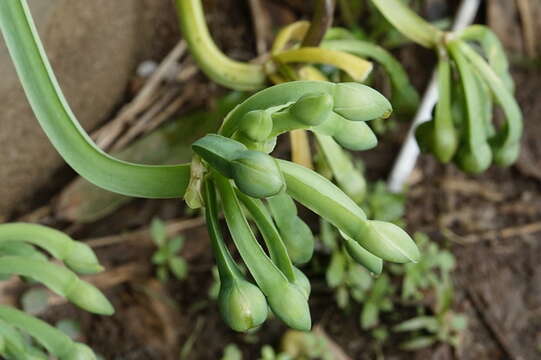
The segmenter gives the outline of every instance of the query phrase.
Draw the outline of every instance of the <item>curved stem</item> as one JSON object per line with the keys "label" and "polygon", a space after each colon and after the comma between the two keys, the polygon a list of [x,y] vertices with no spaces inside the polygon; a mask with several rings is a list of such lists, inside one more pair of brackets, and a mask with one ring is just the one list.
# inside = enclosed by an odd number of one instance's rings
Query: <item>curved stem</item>
{"label": "curved stem", "polygon": [[372,0],[372,2],[391,24],[397,28],[404,35],[422,46],[431,48],[438,44],[444,33],[423,19],[410,8],[400,0]]}
{"label": "curved stem", "polygon": [[335,0],[317,0],[315,4],[315,9],[310,26],[302,42],[301,47],[318,46],[324,37],[327,30],[332,24],[335,7]]}
{"label": "curved stem", "polygon": [[336,67],[342,70],[352,77],[356,81],[363,82],[372,70],[372,64],[365,60],[344,52],[316,47],[305,47],[297,49],[289,50],[273,55],[273,58],[276,62],[285,64],[290,63],[315,63],[331,65]]}
{"label": "curved stem", "polygon": [[509,64],[502,43],[491,29],[486,26],[476,24],[468,27],[457,34],[459,38],[466,41],[474,41],[479,43],[490,65],[496,74],[499,76],[511,93],[514,91],[514,85],[513,80],[509,72]]}
{"label": "curved stem", "polygon": [[203,72],[214,81],[224,86],[238,90],[255,90],[261,88],[265,85],[266,76],[262,65],[246,63],[235,61],[227,57],[214,43],[206,25],[201,0],[176,0],[177,7],[182,33],[188,44],[189,49],[192,55]]}
{"label": "curved stem", "polygon": [[15,0],[11,1],[0,1],[0,28],[28,99],[41,126],[56,149],[68,164],[82,176],[99,187],[125,195],[150,198],[170,198],[182,196],[188,183],[189,175],[189,165],[159,166],[149,166],[130,163],[116,159],[106,154],[95,145],[76,119],[61,91],[45,53],[25,0]]}
{"label": "curved stem", "polygon": [[205,216],[210,239],[216,260],[221,283],[243,277],[226,246],[222,237],[218,220],[218,212],[215,187],[210,178],[207,178],[204,184],[204,189],[203,193],[205,206]]}

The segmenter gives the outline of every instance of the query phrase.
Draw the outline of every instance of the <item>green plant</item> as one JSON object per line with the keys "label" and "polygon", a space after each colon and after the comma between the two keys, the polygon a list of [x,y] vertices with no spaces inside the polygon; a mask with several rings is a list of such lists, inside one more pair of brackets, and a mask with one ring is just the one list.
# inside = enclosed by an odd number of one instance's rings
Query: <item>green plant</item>
{"label": "green plant", "polygon": [[403,301],[414,300],[420,300],[425,295],[422,293],[430,288],[435,288],[443,281],[447,281],[450,273],[455,268],[455,258],[449,251],[440,249],[438,245],[430,240],[425,234],[417,233],[413,236],[417,244],[423,251],[423,256],[416,264],[407,264],[402,268],[392,268],[393,273],[403,275],[403,279],[401,293],[401,297]]}
{"label": "green plant", "polygon": [[[76,273],[93,274],[102,270],[92,250],[87,245],[75,241],[61,232],[39,225],[20,223],[0,224],[0,273],[9,276],[18,275],[41,283],[54,292],[89,312],[110,316],[114,311],[112,306],[98,289],[79,278]],[[0,355],[8,359],[47,359],[49,354],[60,359],[95,359],[95,355],[86,345],[75,342],[63,333],[43,321],[24,312],[5,305],[0,305]],[[47,298],[44,293],[35,291],[27,292],[23,298],[23,308],[31,313],[40,311],[46,304]],[[56,259],[64,263],[65,267],[52,263],[41,253],[37,251],[34,246],[44,250]],[[26,334],[36,343],[27,342]]]}
{"label": "green plant", "polygon": [[422,315],[409,319],[393,327],[393,331],[401,333],[405,332],[409,333],[409,339],[401,343],[400,347],[405,350],[415,350],[429,346],[437,342],[447,343],[456,348],[460,347],[464,331],[467,327],[468,321],[465,315],[457,313],[452,310],[453,298],[453,289],[449,278],[445,278],[435,285],[436,290],[437,300],[433,315]]}
{"label": "green plant", "polygon": [[[455,33],[442,31],[422,19],[399,0],[372,0],[381,13],[404,35],[420,45],[437,51],[439,60],[437,74],[440,99],[437,105],[434,119],[419,126],[417,130],[417,138],[422,151],[433,153],[442,162],[454,161],[462,170],[472,173],[478,173],[485,170],[493,163],[502,166],[508,166],[514,163],[518,156],[522,131],[522,115],[519,107],[512,94],[514,87],[508,68],[508,62],[500,42],[491,30],[481,25],[474,25]],[[493,99],[502,108],[506,121],[496,130],[492,124]],[[461,95],[454,95],[451,86],[453,79],[452,75],[459,79]]]}
{"label": "green plant", "polygon": [[[298,22],[285,27],[276,36],[269,59],[264,65],[236,62],[223,55],[213,42],[206,27],[200,0],[177,0],[181,26],[195,60],[206,74],[218,83],[237,89],[254,90],[263,88],[269,80],[277,84],[250,96],[227,114],[217,134],[206,135],[191,145],[194,155],[190,164],[151,166],[118,160],[97,148],[75,118],[56,80],[24,0],[0,1],[0,27],[24,89],[38,121],[57,150],[72,168],[95,185],[119,194],[148,198],[183,198],[191,208],[203,207],[221,284],[218,299],[221,312],[227,324],[235,330],[244,331],[262,324],[267,318],[267,304],[274,314],[292,328],[306,331],[312,326],[308,302],[310,283],[304,274],[294,266],[309,261],[315,245],[311,231],[297,215],[294,200],[316,213],[325,221],[338,229],[343,242],[334,247],[336,268],[331,277],[337,287],[344,283],[365,289],[364,327],[376,325],[379,311],[391,308],[386,300],[393,288],[386,274],[380,276],[368,290],[366,277],[359,282],[360,264],[375,274],[382,273],[383,261],[402,263],[417,262],[421,257],[416,244],[402,228],[393,223],[404,208],[392,205],[396,199],[376,187],[373,197],[363,203],[366,184],[343,148],[355,151],[370,149],[377,145],[377,138],[366,122],[388,118],[392,111],[391,103],[377,91],[358,82],[367,79],[373,65],[360,56],[366,56],[381,64],[392,84],[392,100],[401,110],[416,107],[419,98],[401,67],[384,49],[353,37],[347,30],[334,29],[324,38],[329,22]],[[443,161],[453,160],[466,171],[481,172],[493,162],[507,166],[516,160],[522,127],[521,113],[513,97],[507,62],[497,39],[487,28],[471,27],[457,34],[446,33],[421,19],[399,0],[371,1],[397,29],[415,42],[438,50],[440,62],[438,72],[441,98],[434,120],[417,129],[421,147],[434,153]],[[10,251],[30,251],[31,256],[8,255],[0,259],[0,267],[27,277],[33,277],[87,310],[107,314],[113,310],[103,296],[68,269],[47,263],[22,245],[13,245]],[[75,271],[83,273],[101,270],[91,251],[56,234],[45,242],[35,242]],[[183,244],[180,238],[168,241],[159,225],[154,225],[154,238],[160,248],[153,259],[164,274],[166,266],[181,278],[185,273],[185,261],[174,255]],[[311,169],[307,132],[314,133],[336,185]],[[307,166],[272,157],[278,136],[286,133],[293,139],[293,158]],[[220,210],[224,213],[229,233],[248,271],[244,276],[223,238],[218,219]],[[497,130],[489,124],[493,95],[506,114],[506,123]],[[34,325],[33,321],[7,308],[9,321]],[[452,73],[460,77],[460,88],[451,87]],[[73,293],[73,285],[91,295],[82,297]],[[40,227],[32,241],[50,233]],[[254,224],[263,241],[259,242],[249,222]],[[308,34],[319,34],[317,39],[307,41]],[[476,43],[486,60],[470,44]],[[56,348],[46,345],[48,351],[55,353]],[[368,216],[361,207],[370,208]]]}
{"label": "green plant", "polygon": [[[312,359],[329,360],[334,359],[334,355],[326,338],[318,333],[312,331],[308,332],[304,332],[292,330],[288,330],[282,336],[280,348],[275,348],[269,345],[263,345],[260,349],[260,356],[257,360],[308,360]],[[224,350],[221,360],[243,360],[242,353],[236,344],[228,344]]]}
{"label": "green plant", "polygon": [[188,275],[188,265],[186,261],[179,253],[182,249],[185,239],[181,236],[176,236],[169,239],[166,231],[165,224],[157,218],[152,220],[151,229],[151,234],[153,241],[158,248],[152,256],[152,263],[157,266],[156,274],[160,281],[167,281],[169,277],[169,273],[172,273],[177,279],[182,280]]}

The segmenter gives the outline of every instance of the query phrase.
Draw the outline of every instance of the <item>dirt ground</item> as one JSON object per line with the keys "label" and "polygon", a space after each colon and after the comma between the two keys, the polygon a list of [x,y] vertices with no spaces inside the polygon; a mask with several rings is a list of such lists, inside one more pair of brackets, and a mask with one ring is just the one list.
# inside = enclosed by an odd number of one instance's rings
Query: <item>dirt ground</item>
{"label": "dirt ground", "polygon": [[[469,322],[462,349],[457,353],[447,345],[438,345],[412,354],[398,351],[393,340],[384,349],[385,359],[540,359],[541,329],[541,167],[541,67],[522,60],[528,47],[522,24],[512,14],[498,20],[496,31],[505,32],[513,28],[520,36],[516,38],[504,38],[504,42],[513,52],[513,75],[516,83],[517,97],[524,113],[525,127],[521,157],[516,165],[507,169],[493,168],[479,176],[464,175],[452,165],[442,166],[426,155],[421,157],[407,195],[406,221],[410,232],[423,231],[455,254],[458,268],[454,273],[456,310],[467,314]],[[58,195],[75,176],[65,167],[54,178],[56,182],[44,197],[44,188],[24,210],[13,214],[12,219],[39,221],[62,228],[78,239],[88,239],[107,269],[105,273],[91,278],[111,300],[117,311],[111,318],[94,316],[64,304],[59,300],[43,314],[46,319],[75,318],[80,321],[85,341],[107,359],[178,359],[181,349],[191,343],[188,359],[219,359],[225,346],[232,342],[242,347],[246,359],[258,359],[261,344],[278,345],[285,327],[276,320],[269,321],[255,334],[245,335],[231,332],[221,320],[215,302],[209,299],[208,292],[212,282],[213,261],[206,232],[197,213],[188,213],[179,200],[134,200],[106,218],[86,224],[77,224],[59,218],[54,210]],[[321,273],[308,271],[314,289],[310,302],[314,322],[352,359],[375,359],[371,337],[360,329],[357,315],[347,314],[337,307]],[[211,27],[218,43],[227,53],[239,59],[247,59],[255,55],[249,8],[236,1],[213,1],[205,2]],[[183,233],[187,240],[182,254],[189,262],[189,275],[185,281],[171,280],[164,285],[155,279],[149,259],[154,248],[146,228],[154,216],[171,221],[170,231]],[[383,136],[377,149],[360,154],[366,165],[368,176],[371,180],[385,178],[399,149],[408,124],[400,122],[398,129]],[[394,53],[403,61],[416,87],[421,90],[426,86],[434,59],[426,50],[409,45]],[[183,113],[224,92],[197,73],[188,82],[199,90],[191,93],[175,114]],[[299,17],[300,9],[290,6],[287,1],[270,2],[267,9],[276,26]],[[508,0],[494,0],[483,6],[479,21],[494,24],[494,16],[508,5]],[[25,289],[18,283],[5,290],[15,298]],[[309,223],[316,225],[316,219],[306,214]],[[132,90],[126,98],[128,103],[136,90]],[[442,1],[426,1],[434,6]]]}

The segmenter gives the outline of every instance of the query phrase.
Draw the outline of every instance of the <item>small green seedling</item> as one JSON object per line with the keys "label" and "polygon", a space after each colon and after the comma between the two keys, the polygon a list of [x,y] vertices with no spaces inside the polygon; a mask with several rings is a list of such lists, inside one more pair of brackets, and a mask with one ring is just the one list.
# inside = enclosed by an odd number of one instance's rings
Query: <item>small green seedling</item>
{"label": "small green seedling", "polygon": [[181,280],[185,279],[188,274],[188,265],[186,261],[179,253],[182,249],[185,239],[181,236],[176,236],[169,239],[166,230],[165,225],[159,218],[154,218],[151,224],[151,234],[153,242],[158,248],[152,256],[152,263],[157,266],[156,274],[159,280],[163,282],[168,281],[170,272],[177,279]]}
{"label": "small green seedling", "polygon": [[436,287],[437,302],[434,315],[422,315],[405,321],[393,327],[393,332],[404,332],[409,333],[409,339],[399,344],[402,349],[411,351],[430,346],[437,342],[446,343],[458,349],[461,344],[463,336],[468,324],[467,316],[455,312],[451,309],[453,302],[453,290],[451,282],[449,278],[442,278]]}
{"label": "small green seedling", "polygon": [[438,245],[430,240],[427,235],[421,233],[417,233],[413,236],[417,244],[423,251],[423,255],[418,263],[406,264],[404,267],[392,269],[395,273],[399,273],[403,275],[402,290],[401,296],[404,301],[409,301],[411,300],[418,301],[422,299],[428,289],[434,288],[440,284],[442,278],[445,279],[449,278],[451,272],[455,267],[455,258],[449,251],[440,249]]}
{"label": "small green seedling", "polygon": [[371,329],[377,326],[380,321],[380,314],[383,312],[389,312],[394,309],[394,305],[391,296],[394,292],[394,288],[387,274],[383,274],[375,280],[370,290],[369,289],[363,303],[360,318],[360,324],[363,329]]}

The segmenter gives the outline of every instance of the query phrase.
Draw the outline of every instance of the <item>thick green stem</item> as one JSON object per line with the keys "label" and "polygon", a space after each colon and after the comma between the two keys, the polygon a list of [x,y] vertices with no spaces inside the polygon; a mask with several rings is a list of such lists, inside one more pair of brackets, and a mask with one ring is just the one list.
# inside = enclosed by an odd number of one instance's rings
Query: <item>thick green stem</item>
{"label": "thick green stem", "polygon": [[0,1],[0,26],[7,46],[26,94],[38,121],[54,146],[68,164],[83,177],[98,186],[113,192],[136,197],[157,198],[166,198],[183,197],[189,178],[189,165],[147,166],[125,162],[114,158],[101,151],[92,141],[75,117],[61,91],[45,53],[25,0],[12,0],[8,1]]}
{"label": "thick green stem", "polygon": [[213,41],[207,27],[201,2],[201,0],[176,0],[178,15],[183,35],[187,42],[192,55],[203,72],[214,81],[224,86],[238,90],[256,90],[265,86],[266,76],[262,65],[239,62],[230,59],[220,51]]}
{"label": "thick green stem", "polygon": [[250,213],[263,237],[270,254],[271,259],[288,279],[291,283],[295,281],[295,276],[290,258],[284,243],[269,214],[263,203],[258,199],[254,199],[238,191],[237,190],[237,195],[241,201]]}
{"label": "thick green stem", "polygon": [[243,278],[242,274],[238,268],[229,251],[226,246],[221,234],[218,218],[218,211],[216,197],[216,191],[214,185],[210,179],[207,179],[204,183],[204,189],[203,194],[205,202],[205,215],[207,227],[217,264],[221,282],[231,281],[238,278]]}

